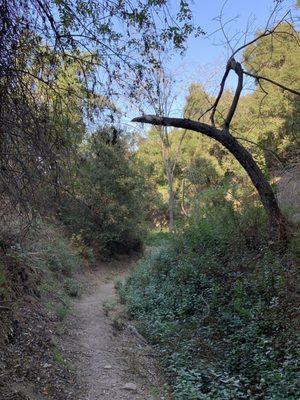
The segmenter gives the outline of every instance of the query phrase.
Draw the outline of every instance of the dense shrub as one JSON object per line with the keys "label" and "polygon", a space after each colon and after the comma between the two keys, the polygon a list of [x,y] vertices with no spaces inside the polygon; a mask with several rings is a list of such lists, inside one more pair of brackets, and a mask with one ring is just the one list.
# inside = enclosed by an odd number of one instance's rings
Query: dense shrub
{"label": "dense shrub", "polygon": [[40,270],[47,273],[49,271],[56,274],[61,277],[62,276],[70,277],[75,272],[79,271],[83,265],[83,261],[79,251],[72,243],[70,239],[66,236],[62,225],[47,222],[39,220],[35,226],[28,234],[25,242],[22,247],[23,254],[30,264],[34,265],[36,269]]}
{"label": "dense shrub", "polygon": [[145,222],[151,191],[143,176],[142,167],[135,159],[133,152],[129,151],[127,140],[123,137],[119,137],[115,143],[111,138],[113,131],[108,128],[96,132],[89,138],[82,152],[79,164],[75,169],[73,185],[68,194],[64,193],[60,200],[59,209],[60,218],[76,235],[80,234],[84,240],[86,244],[95,246],[100,252],[109,254],[130,252],[132,250],[140,250],[141,240],[145,232]]}
{"label": "dense shrub", "polygon": [[188,228],[172,238],[164,248],[156,248],[149,257],[141,260],[125,284],[118,289],[130,315],[136,319],[140,331],[157,347],[171,383],[175,400],[210,399],[299,399],[300,389],[297,376],[300,368],[295,333],[295,299],[291,283],[294,278],[294,268],[287,255],[277,254],[269,247],[265,232],[264,213],[257,206],[237,207],[234,201],[226,201],[220,189],[217,194],[211,192],[206,194],[205,206],[198,206],[192,217]]}

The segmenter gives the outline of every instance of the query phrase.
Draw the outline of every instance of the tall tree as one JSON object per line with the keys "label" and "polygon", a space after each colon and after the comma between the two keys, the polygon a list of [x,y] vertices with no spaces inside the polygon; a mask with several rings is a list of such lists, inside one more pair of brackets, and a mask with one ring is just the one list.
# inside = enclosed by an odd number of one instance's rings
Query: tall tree
{"label": "tall tree", "polygon": [[[175,118],[163,117],[155,115],[145,115],[133,119],[134,122],[147,123],[160,126],[170,126],[195,131],[205,135],[215,140],[225,147],[238,161],[244,168],[258,192],[269,219],[269,224],[270,236],[273,241],[286,241],[286,221],[282,214],[272,188],[258,165],[251,154],[232,134],[230,130],[232,121],[238,105],[243,88],[244,76],[249,76],[255,79],[258,83],[267,82],[289,93],[300,96],[300,92],[288,86],[283,82],[271,79],[267,76],[255,73],[244,68],[241,62],[236,60],[237,55],[243,50],[269,36],[281,35],[282,31],[280,30],[283,20],[272,28],[267,27],[263,32],[257,34],[253,40],[245,44],[234,51],[228,60],[224,74],[221,83],[219,93],[211,107],[206,111],[210,113],[210,123],[201,122],[184,118]],[[226,81],[231,70],[237,75],[238,81],[234,96],[223,123],[221,127],[216,126],[216,111],[223,94]]]}
{"label": "tall tree", "polygon": [[[290,152],[300,147],[300,119],[299,115],[300,107],[300,97],[293,93],[286,91],[270,82],[262,80],[258,80],[253,94],[249,96],[248,107],[251,112],[247,111],[248,126],[251,119],[256,121],[252,129],[252,133],[260,145],[272,151],[264,151],[264,158],[270,174],[274,173],[278,165],[278,158],[283,162],[288,157]],[[271,79],[282,83],[286,86],[293,88],[299,88],[300,72],[300,59],[299,44],[300,36],[293,26],[281,23],[276,30],[277,35],[264,37],[260,40],[247,48],[244,55],[245,59],[245,64],[248,72],[258,76],[260,75],[267,76]]]}
{"label": "tall tree", "polygon": [[[166,42],[170,42],[178,49],[183,49],[185,39],[193,30],[192,17],[187,1],[178,0],[175,13],[169,11],[168,0],[140,0],[132,1],[122,0],[114,2],[103,0],[49,0],[0,0],[0,135],[1,139],[0,158],[1,167],[0,172],[3,197],[13,199],[14,207],[26,208],[30,214],[35,209],[33,195],[36,191],[29,189],[39,173],[39,183],[47,175],[44,171],[47,165],[51,171],[56,169],[55,149],[68,150],[67,132],[73,135],[74,120],[68,118],[76,108],[76,120],[82,123],[85,119],[87,110],[103,109],[103,103],[95,101],[95,94],[100,92],[106,103],[110,102],[118,84],[129,93],[137,87],[146,66],[154,66],[153,52],[164,47]],[[65,130],[58,130],[58,119],[65,121]],[[18,164],[8,158],[17,154]],[[162,16],[166,19],[163,25],[157,22]],[[49,114],[57,116],[55,124]],[[66,76],[74,69],[73,78]],[[23,195],[26,190],[28,196]]]}
{"label": "tall tree", "polygon": [[[156,115],[163,116],[168,116],[171,114],[176,97],[174,94],[174,86],[175,82],[171,73],[167,73],[162,57],[159,55],[158,59],[159,59],[158,65],[151,71],[145,81],[145,88],[146,88],[144,97],[152,108]],[[180,133],[180,139],[176,144],[171,140],[172,132],[167,126],[158,126],[155,129],[160,140],[161,154],[165,174],[167,182],[168,194],[168,220],[169,230],[172,232],[175,226],[174,218],[175,206],[174,179],[175,170],[178,163],[178,158],[186,132]],[[149,85],[152,86],[152,90],[148,90]]]}

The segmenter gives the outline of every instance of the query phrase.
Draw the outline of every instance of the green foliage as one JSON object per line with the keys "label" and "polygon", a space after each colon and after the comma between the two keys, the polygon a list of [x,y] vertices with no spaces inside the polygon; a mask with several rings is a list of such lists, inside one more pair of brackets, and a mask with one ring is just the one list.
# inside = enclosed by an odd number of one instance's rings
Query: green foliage
{"label": "green foliage", "polygon": [[162,243],[168,240],[168,238],[173,234],[170,234],[170,232],[166,230],[150,230],[152,231],[148,232],[147,236],[144,241],[144,244],[148,246],[157,246],[162,245]]}
{"label": "green foliage", "polygon": [[70,309],[68,305],[64,304],[60,306],[56,309],[56,314],[59,319],[60,320],[62,321],[67,316],[69,312],[69,308]]}
{"label": "green foliage", "polygon": [[65,275],[70,276],[74,272],[79,270],[82,266],[82,261],[77,252],[72,249],[67,239],[62,237],[55,240],[47,245],[47,247],[43,249],[43,259],[40,265],[45,270],[49,269],[53,272],[61,273]]}
{"label": "green foliage", "polygon": [[[300,143],[299,97],[286,91],[270,82],[262,80],[254,83],[254,90],[241,96],[231,124],[231,133],[249,150],[268,179],[277,176],[279,170],[293,160]],[[181,221],[192,209],[194,200],[202,191],[222,184],[226,181],[233,180],[242,186],[247,185],[245,172],[234,157],[217,142],[196,132],[185,132],[180,148],[179,156],[177,152],[182,133],[176,129],[169,130],[168,150],[167,154],[175,165],[174,172],[175,218]],[[253,74],[264,76],[293,89],[297,90],[296,82],[299,81],[300,62],[299,51],[299,33],[293,25],[281,22],[272,35],[268,35],[256,41],[244,51],[244,65],[246,70]],[[167,182],[158,133],[155,129],[151,129],[147,138],[141,140],[138,151],[139,157],[144,160],[150,171],[163,203],[160,208],[161,215],[165,212],[168,199]],[[184,108],[184,117],[210,124],[210,113],[205,111],[210,110],[215,98],[200,84],[194,83],[190,85]],[[233,99],[233,93],[225,90],[218,105],[215,115],[215,125],[221,129]]]}
{"label": "green foliage", "polygon": [[79,249],[75,247],[73,242],[64,233],[62,225],[56,226],[43,221],[39,221],[37,226],[29,232],[26,243],[23,249],[23,253],[20,254],[28,265],[32,266],[38,277],[38,291],[42,301],[48,310],[55,315],[59,320],[63,320],[68,314],[71,306],[70,297],[77,297],[81,295],[82,287],[76,278],[76,273],[80,271],[83,265],[83,260],[79,253]]}
{"label": "green foliage", "polygon": [[73,297],[79,297],[82,291],[82,288],[76,280],[72,278],[66,278],[63,283],[64,289],[68,296]]}
{"label": "green foliage", "polygon": [[120,331],[121,331],[126,327],[125,322],[122,318],[122,317],[118,315],[114,315],[112,318],[112,326],[115,330]]}
{"label": "green foliage", "polygon": [[[298,148],[300,143],[299,96],[291,94],[268,82],[260,82],[261,86],[257,85],[255,92],[251,95],[246,97],[238,116],[237,127],[244,137],[249,140],[249,136],[262,147],[261,151],[265,159],[268,169],[272,169],[278,162],[278,155],[282,161],[292,151]],[[282,22],[277,28],[275,34],[264,38],[246,49],[245,54],[246,68],[252,73],[257,73],[293,89],[297,89],[296,82],[300,79],[299,32],[291,25]]]}
{"label": "green foliage", "polygon": [[117,304],[117,302],[113,299],[107,299],[107,300],[103,302],[103,308],[105,315],[107,315],[116,308]]}
{"label": "green foliage", "polygon": [[187,177],[191,184],[199,188],[203,187],[207,187],[211,185],[216,184],[220,181],[220,176],[217,171],[217,169],[214,165],[213,161],[203,157],[199,156],[193,160],[190,165],[187,173]]}
{"label": "green foliage", "polygon": [[105,128],[94,133],[90,137],[82,150],[81,161],[77,169],[72,187],[75,195],[71,196],[65,195],[60,204],[60,219],[69,226],[76,235],[80,234],[87,245],[93,244],[101,252],[113,254],[119,252],[125,252],[139,249],[145,229],[145,221],[150,190],[142,175],[142,171],[133,154],[129,151],[127,142],[124,137],[113,137],[118,134],[111,128]]}
{"label": "green foliage", "polygon": [[[208,185],[218,182],[221,174],[215,159],[205,154],[201,146],[202,142],[202,138],[194,132],[187,132],[181,144],[179,144],[182,133],[175,129],[169,133],[170,148],[168,149],[171,162],[175,164],[173,186],[175,198],[175,216],[178,218],[181,212],[180,205],[183,195],[185,198],[185,204],[189,209],[193,198],[197,192]],[[156,200],[153,205],[154,210],[152,214],[152,219],[158,226],[163,227],[168,213],[168,183],[161,148],[161,142],[156,131],[151,129],[147,138],[140,141],[137,154],[139,158],[145,165],[149,176],[148,180],[151,179],[158,194]],[[177,152],[180,147],[180,153]]]}
{"label": "green foliage", "polygon": [[264,215],[262,209],[254,205],[245,204],[236,209],[234,201],[226,199],[226,190],[220,188],[217,192],[210,190],[194,210],[189,226],[177,235],[170,237],[168,245],[156,248],[149,257],[142,259],[124,285],[119,285],[118,290],[129,314],[136,319],[139,330],[156,346],[173,389],[174,400],[209,399],[298,399],[300,392],[297,381],[299,370],[299,350],[297,346],[295,320],[291,318],[295,309],[293,294],[288,292],[289,281],[293,279],[294,270],[292,264],[268,247]]}
{"label": "green foliage", "polygon": [[53,359],[55,363],[59,365],[64,367],[70,371],[75,372],[75,368],[64,358],[60,350],[56,345],[53,349]]}
{"label": "green foliage", "polygon": [[59,365],[63,365],[64,363],[64,359],[61,353],[57,347],[56,346],[53,350],[53,358],[55,362]]}

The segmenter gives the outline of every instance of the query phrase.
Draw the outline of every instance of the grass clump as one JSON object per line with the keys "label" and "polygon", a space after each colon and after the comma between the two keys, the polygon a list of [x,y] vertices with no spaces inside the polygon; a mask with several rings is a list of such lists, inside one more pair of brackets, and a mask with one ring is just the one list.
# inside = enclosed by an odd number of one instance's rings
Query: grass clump
{"label": "grass clump", "polygon": [[44,267],[49,269],[53,272],[57,272],[69,276],[74,272],[79,270],[82,265],[82,261],[80,257],[75,250],[71,248],[69,243],[66,238],[61,237],[56,240],[52,243],[48,244],[44,250],[43,248],[44,263]]}
{"label": "grass clump", "polygon": [[82,288],[81,286],[76,279],[67,277],[64,281],[63,284],[64,289],[68,296],[73,297],[78,297],[80,296],[82,292]]}
{"label": "grass clump", "polygon": [[296,332],[296,320],[295,294],[292,283],[295,279],[295,269],[289,256],[277,253],[269,248],[265,227],[265,217],[263,211],[255,206],[237,209],[231,203],[211,194],[210,200],[192,216],[189,227],[169,240],[168,244],[153,251],[149,257],[142,259],[124,285],[118,285],[118,290],[129,314],[136,319],[139,329],[158,350],[173,390],[174,400],[215,399],[266,399],[279,400],[300,398],[299,375],[299,349]]}
{"label": "grass clump", "polygon": [[64,358],[61,352],[58,347],[55,346],[53,349],[53,359],[56,364],[65,368],[69,371],[71,372],[75,372],[75,368]]}
{"label": "grass clump", "polygon": [[68,304],[64,304],[57,307],[56,312],[57,317],[61,320],[61,321],[65,319],[68,314],[70,310],[70,308]]}
{"label": "grass clump", "polygon": [[70,297],[77,297],[81,295],[82,288],[76,277],[76,273],[82,269],[83,265],[83,259],[80,254],[81,249],[77,247],[71,239],[66,236],[61,226],[56,226],[40,221],[39,225],[35,231],[31,232],[31,236],[28,240],[26,247],[25,256],[29,264],[33,265],[34,269],[40,272],[40,277],[38,287],[43,300],[47,305],[48,310],[54,313],[59,320],[63,320],[70,311]]}

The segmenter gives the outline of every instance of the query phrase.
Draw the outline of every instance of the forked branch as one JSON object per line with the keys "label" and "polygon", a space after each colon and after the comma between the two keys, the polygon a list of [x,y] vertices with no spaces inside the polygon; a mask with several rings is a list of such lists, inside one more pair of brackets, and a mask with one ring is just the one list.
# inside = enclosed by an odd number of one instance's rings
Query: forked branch
{"label": "forked branch", "polygon": [[241,65],[238,61],[237,63],[234,58],[230,58],[230,68],[234,70],[238,77],[238,82],[234,98],[233,99],[231,106],[226,117],[224,126],[226,130],[228,130],[230,126],[230,124],[236,110],[239,100],[243,87],[243,70]]}
{"label": "forked branch", "polygon": [[[235,57],[238,53],[266,37],[277,34],[292,34],[284,31],[278,31],[278,29],[283,22],[289,23],[287,18],[290,14],[290,10],[271,28],[269,27],[271,19],[274,15],[278,7],[278,3],[277,3],[267,23],[267,25],[263,32],[258,35],[253,39],[245,43],[234,51],[226,64],[226,68],[220,84],[220,89],[213,105],[209,108],[206,111],[203,115],[211,111],[211,117],[210,117],[212,125],[215,126],[215,113],[223,95],[227,79],[231,70],[234,70],[238,77],[238,83],[232,103],[224,123],[224,130],[229,130],[231,122],[236,110],[243,87],[243,79],[244,75],[254,78],[261,88],[266,93],[261,84],[262,81],[268,82],[281,89],[290,93],[300,96],[300,91],[286,86],[269,78],[255,73],[251,73],[243,69],[242,63],[236,61]],[[228,39],[225,33],[222,25],[221,27],[228,46],[232,49]]]}

